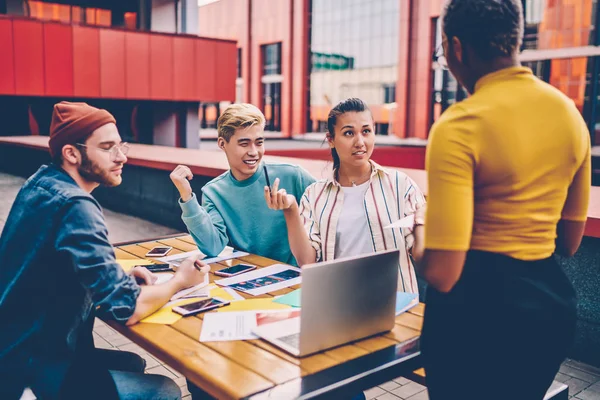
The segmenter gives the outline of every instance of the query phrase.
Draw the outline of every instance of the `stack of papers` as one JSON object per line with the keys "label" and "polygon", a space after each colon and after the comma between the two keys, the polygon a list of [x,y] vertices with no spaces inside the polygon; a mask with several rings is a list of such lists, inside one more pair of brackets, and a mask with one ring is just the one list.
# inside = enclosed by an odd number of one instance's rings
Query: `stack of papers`
{"label": "stack of papers", "polygon": [[186,259],[193,256],[200,256],[200,258],[204,263],[209,264],[215,263],[245,256],[249,255],[249,253],[240,251],[235,251],[232,247],[226,246],[225,248],[217,257],[207,258],[207,256],[199,250],[196,250],[165,257],[159,258],[157,260],[168,263],[173,265],[178,266]]}

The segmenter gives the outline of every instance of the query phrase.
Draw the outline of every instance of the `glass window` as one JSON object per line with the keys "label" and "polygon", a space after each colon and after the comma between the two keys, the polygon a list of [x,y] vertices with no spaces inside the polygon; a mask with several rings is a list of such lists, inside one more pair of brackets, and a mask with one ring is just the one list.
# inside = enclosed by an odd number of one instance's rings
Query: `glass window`
{"label": "glass window", "polygon": [[395,83],[391,83],[383,86],[384,90],[384,103],[386,104],[393,103],[395,102],[396,94],[396,85]]}
{"label": "glass window", "polygon": [[237,50],[237,77],[240,78],[242,77],[242,50],[243,49],[239,48]]}
{"label": "glass window", "polygon": [[522,0],[525,20],[525,29],[523,49],[546,49],[576,47],[595,44],[595,16],[598,0],[559,1],[541,0]]}
{"label": "glass window", "polygon": [[436,36],[435,34],[434,48],[437,52],[433,55],[432,72],[432,97],[430,115],[430,123],[433,124],[445,110],[453,104],[466,98],[468,95],[466,91],[458,82],[447,69],[444,64],[439,58],[443,56],[442,52],[442,39],[441,20],[438,18],[434,23]]}
{"label": "glass window", "polygon": [[51,3],[44,1],[28,1],[23,3],[23,7],[24,15],[37,19],[89,25],[110,27],[114,24],[133,30],[137,28],[137,12],[131,11],[122,12],[122,23],[115,23],[114,18],[114,11],[107,9],[84,7],[66,4]]}
{"label": "glass window", "polygon": [[265,45],[262,46],[263,64],[263,75],[268,75],[281,74],[281,42],[273,44]]}
{"label": "glass window", "polygon": [[329,110],[339,102],[349,97],[358,97],[365,101],[373,112],[378,134],[386,134],[394,125],[391,119],[395,113],[395,85],[398,75],[398,62],[400,15],[400,0],[312,0],[310,27],[311,31],[310,107],[308,113],[308,131],[324,132]]}

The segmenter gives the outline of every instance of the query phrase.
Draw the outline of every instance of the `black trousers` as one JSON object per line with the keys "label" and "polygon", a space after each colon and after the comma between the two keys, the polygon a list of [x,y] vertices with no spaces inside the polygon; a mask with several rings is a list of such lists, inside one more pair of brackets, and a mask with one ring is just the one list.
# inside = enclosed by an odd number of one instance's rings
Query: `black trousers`
{"label": "black trousers", "polygon": [[426,306],[422,336],[422,351],[430,400],[488,399],[542,400],[574,339],[576,320],[576,299],[573,287],[554,258],[535,261],[521,261],[503,255],[479,251],[469,251],[460,280],[451,292],[444,294],[430,287],[427,291]]}

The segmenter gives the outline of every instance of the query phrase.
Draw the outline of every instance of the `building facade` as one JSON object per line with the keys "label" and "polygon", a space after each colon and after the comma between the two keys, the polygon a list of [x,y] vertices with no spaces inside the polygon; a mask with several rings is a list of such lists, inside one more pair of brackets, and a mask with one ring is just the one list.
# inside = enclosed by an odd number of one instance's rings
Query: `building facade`
{"label": "building facade", "polygon": [[[251,102],[261,107],[268,119],[267,129],[282,132],[283,136],[324,131],[328,110],[342,99],[352,96],[363,98],[373,110],[378,133],[407,138],[412,137],[425,139],[432,124],[447,107],[467,96],[452,76],[437,65],[435,52],[441,43],[440,16],[443,0],[218,0],[199,8],[199,34],[233,40],[238,42],[238,76],[236,80],[236,101]],[[594,136],[598,116],[598,83],[600,63],[600,37],[597,30],[598,0],[523,0],[526,28],[522,59],[541,78],[556,86],[573,99],[588,122]],[[217,118],[214,110],[210,118]]]}
{"label": "building facade", "polygon": [[53,105],[60,100],[83,101],[107,109],[116,117],[123,140],[141,143],[197,148],[199,144],[199,105],[201,101],[233,101],[235,97],[235,71],[237,52],[235,42],[197,36],[197,0],[56,0],[52,1],[0,0],[0,114],[3,124],[0,135],[48,134]]}

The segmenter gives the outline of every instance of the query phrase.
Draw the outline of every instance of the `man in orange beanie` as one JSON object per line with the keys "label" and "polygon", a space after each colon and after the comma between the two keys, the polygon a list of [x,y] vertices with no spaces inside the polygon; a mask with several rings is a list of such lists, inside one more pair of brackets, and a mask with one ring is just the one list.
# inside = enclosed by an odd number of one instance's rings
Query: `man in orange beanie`
{"label": "man in orange beanie", "polygon": [[120,185],[122,169],[127,160],[127,144],[122,143],[112,114],[83,103],[62,102],[55,105],[52,120],[49,145],[53,163],[41,167],[22,187],[13,205],[0,238],[0,319],[3,325],[0,331],[0,399],[18,399],[25,388],[29,387],[39,399],[113,399],[154,398],[178,399],[181,395],[178,385],[163,376],[144,374],[145,360],[131,353],[95,349],[92,334],[94,318],[99,315],[127,324],[134,324],[163,305],[178,291],[202,282],[210,267],[203,265],[200,271],[194,267],[195,258],[186,260],[171,280],[161,285],[153,285],[155,278],[146,268],[137,268],[129,275],[116,263],[101,208],[90,192],[100,185],[115,186]]}

